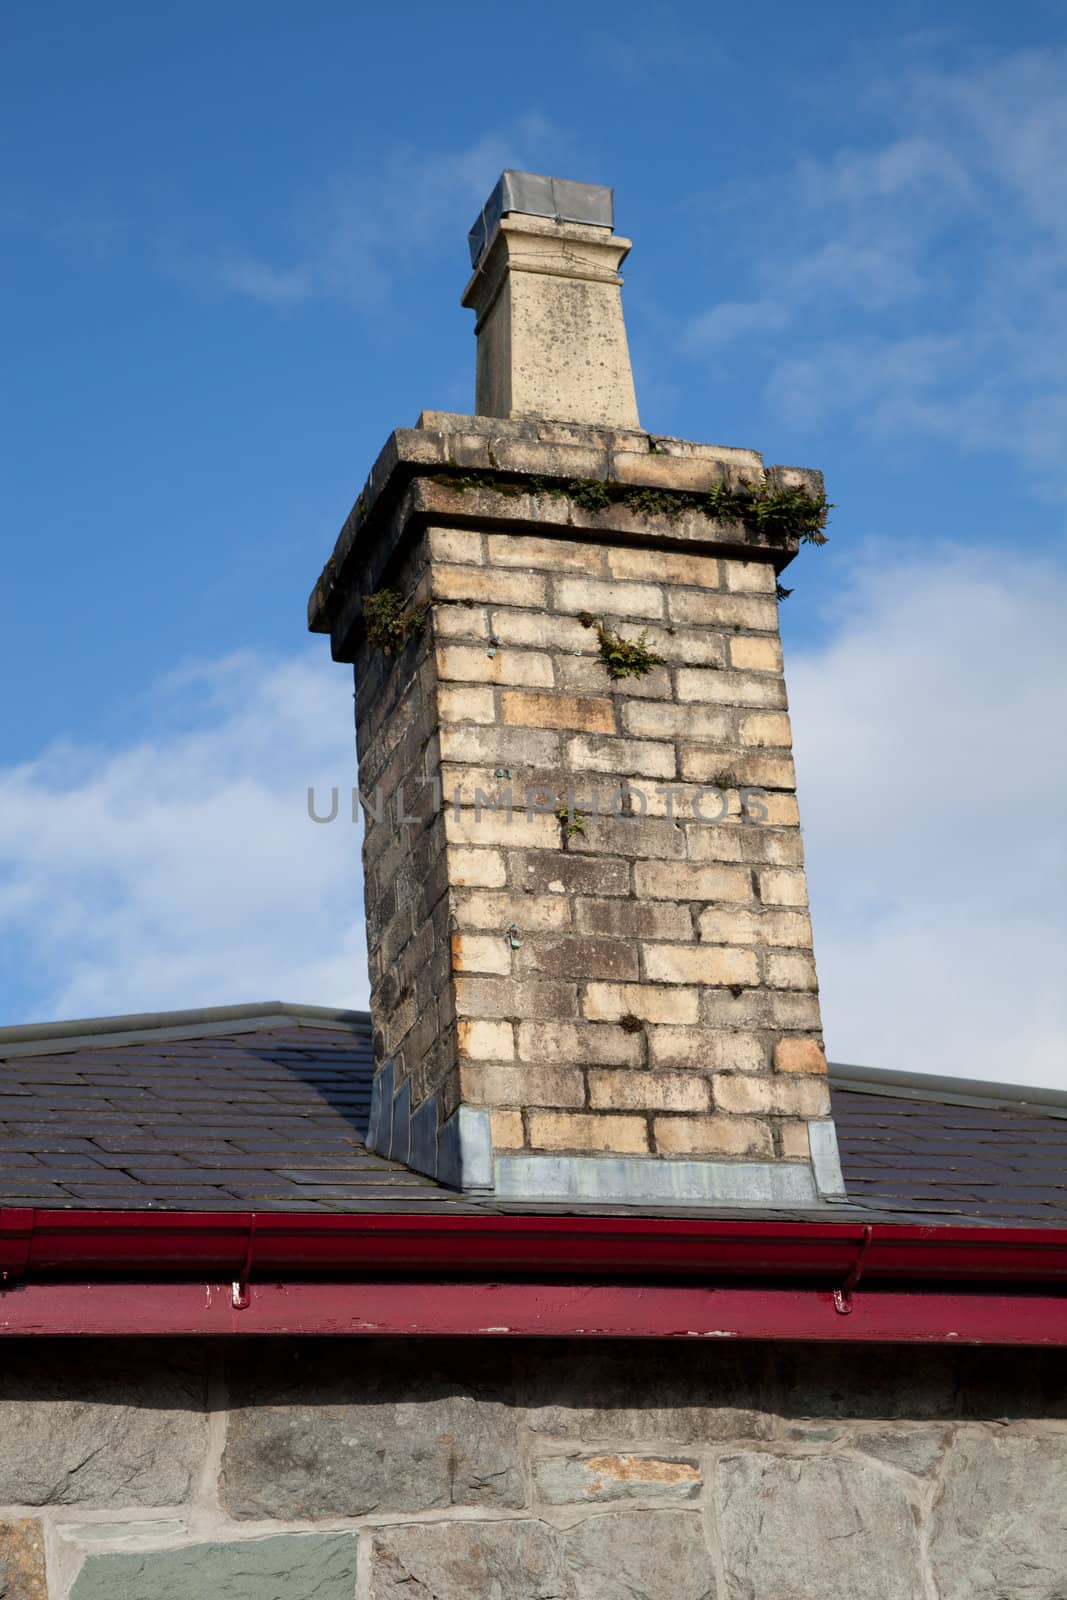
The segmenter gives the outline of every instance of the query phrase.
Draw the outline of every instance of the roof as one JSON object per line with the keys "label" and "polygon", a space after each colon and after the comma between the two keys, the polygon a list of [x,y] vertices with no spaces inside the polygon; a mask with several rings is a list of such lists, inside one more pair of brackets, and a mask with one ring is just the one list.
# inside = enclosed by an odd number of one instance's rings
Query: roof
{"label": "roof", "polygon": [[[194,1211],[475,1212],[496,1209],[489,1200],[465,1197],[367,1150],[364,1143],[374,1062],[368,1014],[270,1002],[262,1004],[0,1029],[0,1201],[4,1206]],[[832,1102],[849,1199],[835,1214],[903,1222],[1067,1225],[1067,1093],[831,1065]]]}

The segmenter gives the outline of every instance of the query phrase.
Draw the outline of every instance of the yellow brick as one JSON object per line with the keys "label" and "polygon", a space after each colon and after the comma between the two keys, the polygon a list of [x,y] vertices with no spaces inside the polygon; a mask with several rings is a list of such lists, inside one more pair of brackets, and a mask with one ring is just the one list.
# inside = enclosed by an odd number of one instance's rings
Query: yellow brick
{"label": "yellow brick", "polygon": [[758,983],[759,973],[756,956],[751,951],[704,945],[647,945],[644,950],[645,973],[652,981],[671,984],[736,985],[753,986]]}
{"label": "yellow brick", "polygon": [[668,583],[713,589],[720,587],[717,557],[681,554],[658,550],[636,549],[621,547],[608,549],[608,565],[612,576],[619,579],[646,580],[652,583]]}
{"label": "yellow brick", "polygon": [[477,531],[462,529],[448,529],[432,527],[428,531],[429,552],[432,559],[438,562],[480,564],[485,560],[481,534]]}
{"label": "yellow brick", "polygon": [[554,581],[554,593],[557,606],[562,611],[576,613],[587,611],[598,617],[604,614],[619,618],[657,619],[663,617],[663,595],[658,588],[647,584],[603,581],[573,578],[559,578]]}
{"label": "yellow brick", "polygon": [[768,793],[757,798],[766,811],[766,816],[760,820],[767,826],[799,826],[799,813],[796,795],[784,793]]}
{"label": "yellow brick", "polygon": [[807,906],[806,876],[802,870],[770,869],[758,872],[760,900],[767,906]]}
{"label": "yellow brick", "polygon": [[805,1121],[783,1121],[779,1126],[782,1156],[786,1159],[801,1160],[810,1159],[810,1142],[807,1124]]}
{"label": "yellow brick", "polygon": [[662,737],[680,736],[686,738],[722,742],[728,739],[732,720],[727,712],[693,705],[681,705],[643,700],[633,700],[624,703],[622,713],[623,728],[626,732],[641,737]]}
{"label": "yellow brick", "polygon": [[599,649],[595,633],[573,617],[550,616],[542,611],[494,610],[491,614],[491,635],[502,645],[594,653]]}
{"label": "yellow brick", "polygon": [[514,1042],[513,1025],[509,1022],[459,1019],[457,1023],[457,1047],[460,1056],[468,1060],[505,1062],[514,1059]]}
{"label": "yellow brick", "polygon": [[525,808],[515,808],[509,821],[506,811],[483,809],[479,818],[475,809],[464,809],[457,814],[450,801],[443,811],[446,840],[450,843],[477,846],[502,846],[514,848],[556,849],[560,847],[561,839],[560,825],[554,816],[535,813],[528,818]]}
{"label": "yellow brick", "polygon": [[666,1072],[594,1070],[589,1073],[590,1106],[595,1109],[614,1110],[692,1112],[707,1111],[710,1102],[709,1083],[698,1075]]}
{"label": "yellow brick", "polygon": [[538,728],[572,729],[611,734],[615,732],[614,704],[610,699],[595,697],[530,693],[519,691],[505,691],[502,696],[503,720],[506,724]]}
{"label": "yellow brick", "polygon": [[707,1073],[714,1070],[737,1071],[765,1071],[767,1063],[765,1046],[759,1036],[751,1033],[731,1033],[715,1029],[693,1028],[676,1028],[664,1026],[648,1028],[649,1061],[652,1066],[682,1066]]}
{"label": "yellow brick", "polygon": [[541,652],[517,651],[498,647],[491,656],[487,646],[448,645],[437,647],[436,658],[439,678],[489,684],[521,685],[544,688],[553,686],[554,676],[551,658]]}
{"label": "yellow brick", "polygon": [[812,941],[810,921],[806,913],[766,911],[762,913],[710,907],[699,915],[700,940],[710,944],[752,945],[761,944],[774,947],[810,947]]}
{"label": "yellow brick", "polygon": [[798,1073],[810,1075],[826,1074],[827,1065],[822,1043],[812,1038],[780,1038],[774,1046],[774,1071],[784,1073]]}
{"label": "yellow brick", "polygon": [[634,869],[635,890],[639,898],[673,900],[747,902],[752,900],[751,874],[744,867],[725,865],[697,865],[675,862],[642,861],[636,863]]}
{"label": "yellow brick", "polygon": [[713,627],[735,626],[777,633],[778,623],[777,606],[774,600],[753,596],[716,595],[681,589],[673,589],[668,592],[669,613],[672,621],[687,624],[700,624]]}
{"label": "yellow brick", "polygon": [[768,985],[778,988],[815,991],[818,985],[814,959],[811,954],[792,951],[772,951],[765,956],[765,980]]}
{"label": "yellow brick", "polygon": [[655,1149],[661,1154],[728,1155],[766,1158],[773,1155],[773,1144],[769,1125],[752,1118],[725,1116],[705,1117],[657,1117],[653,1125]]}
{"label": "yellow brick", "polygon": [[583,1022],[524,1022],[519,1024],[519,1054],[521,1059],[530,1062],[558,1062],[574,1065],[593,1064],[619,1066],[635,1066],[641,1063],[643,1045],[641,1036],[612,1025]]}
{"label": "yellow brick", "polygon": [[553,572],[563,571],[583,573],[595,577],[602,573],[604,559],[603,548],[597,544],[524,535],[501,534],[488,536],[489,563],[501,567],[545,568]]}
{"label": "yellow brick", "polygon": [[782,655],[780,642],[777,638],[736,635],[729,640],[730,665],[740,669],[780,673],[782,669]]}
{"label": "yellow brick", "polygon": [[463,929],[489,929],[505,931],[514,923],[521,921],[524,932],[554,931],[569,927],[571,922],[571,905],[569,899],[546,895],[514,895],[502,893],[476,891],[454,895],[453,912],[457,926]]}
{"label": "yellow brick", "polygon": [[726,1074],[714,1078],[715,1101],[719,1109],[728,1112],[763,1114],[779,1113],[796,1117],[821,1117],[829,1114],[829,1095],[824,1080],[806,1076],[786,1079],[755,1074]]}
{"label": "yellow brick", "polygon": [[656,988],[649,984],[614,984],[602,982],[592,982],[587,985],[584,1006],[584,1016],[595,1021],[616,1021],[631,1014],[645,1021],[689,1025],[697,1022],[698,998],[695,990],[669,987]]}
{"label": "yellow brick", "polygon": [[776,586],[776,575],[773,567],[769,562],[743,561],[732,559],[725,559],[723,563],[723,576],[726,589],[731,592],[749,592],[767,595],[774,595]]}
{"label": "yellow brick", "polygon": [[750,715],[741,719],[739,733],[741,745],[761,748],[772,747],[791,748],[792,741],[790,721],[788,715],[781,712]]}
{"label": "yellow brick", "polygon": [[755,674],[723,671],[699,667],[680,667],[676,674],[677,697],[680,701],[722,705],[778,708],[785,703],[784,684],[779,675]]}
{"label": "yellow brick", "polygon": [[575,772],[598,772],[633,777],[672,778],[676,770],[674,745],[663,742],[590,735],[569,739],[566,748],[566,765]]}
{"label": "yellow brick", "polygon": [[447,867],[449,884],[458,887],[474,887],[497,888],[502,887],[506,881],[506,870],[503,856],[498,850],[454,847],[447,850]]}
{"label": "yellow brick", "polygon": [[482,724],[492,724],[497,720],[496,715],[494,690],[490,687],[475,687],[442,685],[437,690],[438,708],[442,722],[472,722]]}
{"label": "yellow brick", "polygon": [[436,638],[488,638],[487,611],[481,607],[457,605],[436,605],[433,609],[433,629]]}
{"label": "yellow brick", "polygon": [[511,973],[511,950],[503,935],[488,935],[454,934],[451,940],[452,967],[454,972],[479,972],[506,975]]}
{"label": "yellow brick", "polygon": [[591,1113],[570,1115],[545,1112],[532,1112],[529,1117],[530,1145],[537,1149],[556,1151],[574,1150],[645,1154],[648,1148],[646,1125],[642,1117]]}
{"label": "yellow brick", "polygon": [[522,607],[544,607],[547,598],[546,579],[539,575],[521,572],[503,572],[496,568],[482,568],[434,563],[431,568],[431,594],[435,600],[470,600]]}
{"label": "yellow brick", "polygon": [[489,1113],[492,1144],[494,1151],[522,1149],[524,1143],[524,1133],[522,1116],[520,1111],[493,1109]]}
{"label": "yellow brick", "polygon": [[497,1105],[581,1108],[585,1100],[585,1087],[582,1073],[578,1069],[555,1066],[524,1066],[489,1064],[474,1064],[461,1066],[461,1092],[466,1102],[482,1105]]}

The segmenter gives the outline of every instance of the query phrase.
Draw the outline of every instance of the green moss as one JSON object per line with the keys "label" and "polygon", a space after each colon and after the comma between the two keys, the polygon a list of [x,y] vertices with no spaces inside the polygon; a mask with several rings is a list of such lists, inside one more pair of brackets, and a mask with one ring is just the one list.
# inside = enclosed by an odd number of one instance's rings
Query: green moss
{"label": "green moss", "polygon": [[638,638],[632,641],[625,640],[616,632],[607,628],[601,623],[596,623],[596,630],[600,648],[600,656],[612,680],[644,676],[656,665],[666,665],[665,659],[647,647],[647,629],[642,631]]}
{"label": "green moss", "polygon": [[372,647],[382,650],[387,656],[402,650],[409,640],[420,632],[424,626],[429,607],[426,603],[416,607],[406,607],[401,593],[394,589],[383,589],[374,594],[363,596],[363,611],[368,641]]}
{"label": "green moss", "polygon": [[560,823],[564,841],[568,842],[573,837],[584,834],[584,825],[585,817],[577,810],[564,805],[559,808],[556,814],[557,819]]}

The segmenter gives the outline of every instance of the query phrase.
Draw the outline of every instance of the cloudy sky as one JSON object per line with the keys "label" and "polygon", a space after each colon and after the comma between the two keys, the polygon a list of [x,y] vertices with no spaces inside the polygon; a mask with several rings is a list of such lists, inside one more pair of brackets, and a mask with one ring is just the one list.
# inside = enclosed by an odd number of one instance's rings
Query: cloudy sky
{"label": "cloudy sky", "polygon": [[1036,0],[1017,5],[763,6],[758,27],[734,6],[632,4],[510,7],[483,29],[420,1],[373,18],[352,5],[194,4],[179,9],[51,3],[9,22],[0,79],[5,156],[0,195],[8,380],[3,386],[3,717],[0,747],[0,1023],[262,999],[361,1005],[367,1000],[356,827],[307,822],[306,787],[352,784],[351,681],[304,632],[304,600],[384,435],[426,407],[469,411],[474,397],[470,314],[460,310],[467,226],[504,164],[614,184],[618,229],[636,240],[624,293],[643,422],[657,431],[762,449],[768,460],[822,466],[835,504],[829,546],[798,559],[783,617],[828,1044],[836,1059],[1067,1087],[1064,744],[1067,451],[1067,4]]}

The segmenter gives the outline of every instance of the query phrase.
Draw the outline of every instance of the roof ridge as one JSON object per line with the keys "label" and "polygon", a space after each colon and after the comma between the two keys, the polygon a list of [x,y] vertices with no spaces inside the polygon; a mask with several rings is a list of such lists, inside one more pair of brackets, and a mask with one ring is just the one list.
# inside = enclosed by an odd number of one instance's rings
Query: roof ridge
{"label": "roof ridge", "polygon": [[193,1038],[216,1034],[252,1031],[266,1026],[290,1023],[331,1027],[344,1032],[368,1032],[371,1024],[368,1012],[270,1000],[247,1004],[142,1013],[0,1027],[0,1057],[58,1052],[85,1046],[137,1043],[143,1040]]}
{"label": "roof ridge", "polygon": [[1009,1108],[1022,1111],[1030,1107],[1044,1115],[1067,1117],[1067,1092],[1047,1087],[1030,1087],[1014,1084],[830,1062],[828,1066],[830,1085],[834,1089],[906,1099],[993,1109]]}

